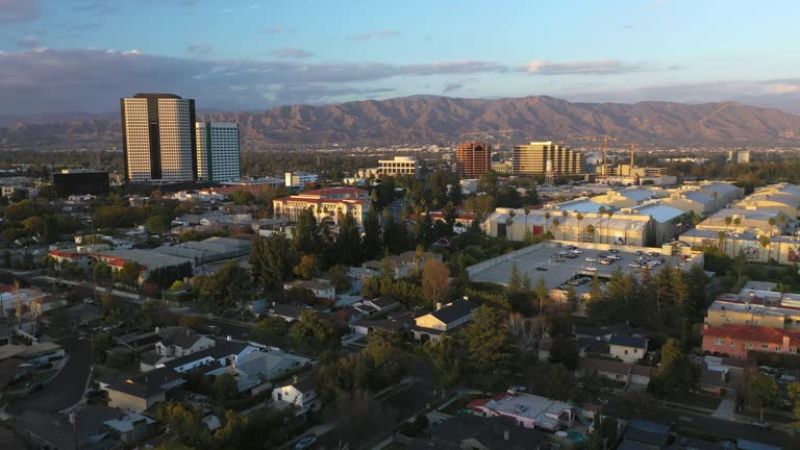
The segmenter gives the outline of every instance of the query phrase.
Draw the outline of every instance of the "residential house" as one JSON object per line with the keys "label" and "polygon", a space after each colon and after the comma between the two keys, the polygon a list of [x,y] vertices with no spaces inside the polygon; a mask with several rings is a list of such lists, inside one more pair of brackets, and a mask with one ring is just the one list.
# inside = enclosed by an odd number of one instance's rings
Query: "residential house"
{"label": "residential house", "polygon": [[601,358],[582,358],[579,363],[578,372],[584,375],[595,374],[616,382],[620,383],[627,389],[642,392],[646,390],[651,380],[653,373],[652,367]]}
{"label": "residential house", "polygon": [[545,448],[553,436],[537,430],[521,427],[512,419],[505,417],[482,417],[470,414],[459,414],[448,418],[438,423],[430,429],[428,438],[416,438],[408,448],[412,450],[422,450],[434,448],[441,449],[498,449],[539,450]]}
{"label": "residential house", "polygon": [[216,342],[213,338],[199,334],[187,327],[169,327],[161,329],[157,328],[156,333],[160,338],[155,344],[154,351],[143,354],[140,360],[140,370],[144,372],[150,370],[161,367],[168,361],[178,358],[196,353],[200,351],[208,349],[214,346]]}
{"label": "residential house", "polygon": [[483,417],[505,417],[513,420],[513,422],[524,428],[536,428],[551,431],[557,431],[572,428],[578,412],[576,408],[567,403],[535,395],[520,393],[503,393],[490,398],[476,399],[468,404],[468,408]]}
{"label": "residential house", "polygon": [[406,251],[398,255],[390,255],[380,260],[373,260],[362,263],[363,268],[371,270],[373,273],[378,274],[388,271],[394,279],[406,278],[416,272],[422,271],[427,263],[432,260],[442,261],[442,255],[437,253],[427,252]]}
{"label": "residential house", "polygon": [[306,289],[312,292],[318,299],[332,300],[336,300],[336,293],[335,288],[330,281],[321,279],[315,279],[313,280],[295,280],[284,284],[284,289],[288,290],[293,289]]}
{"label": "residential house", "polygon": [[180,373],[167,368],[161,368],[143,374],[110,384],[104,389],[108,392],[109,400],[108,406],[138,412],[146,411],[156,404],[167,400],[170,394],[182,386],[185,382]]}
{"label": "residential house", "polygon": [[365,316],[373,316],[385,314],[400,307],[401,305],[394,297],[386,296],[382,296],[374,299],[365,299],[361,301],[353,303],[352,307]]}
{"label": "residential house", "polygon": [[627,363],[633,363],[642,359],[646,354],[648,346],[648,341],[646,338],[622,335],[614,335],[609,340],[609,351],[611,355]]}
{"label": "residential house", "polygon": [[457,328],[465,324],[471,320],[473,311],[477,306],[468,300],[460,299],[446,305],[438,305],[435,311],[418,317],[414,319],[415,323],[411,330],[416,340],[425,340],[438,341],[441,335],[446,332]]}
{"label": "residential house", "polygon": [[271,317],[277,317],[289,322],[299,320],[301,314],[304,310],[313,309],[306,305],[300,305],[280,303],[273,302],[272,306],[267,314]]}
{"label": "residential house", "polygon": [[297,410],[297,415],[301,415],[307,412],[320,410],[321,405],[321,401],[318,395],[314,384],[310,377],[301,378],[295,377],[292,383],[277,387],[272,392],[272,399],[279,406],[294,406]]}

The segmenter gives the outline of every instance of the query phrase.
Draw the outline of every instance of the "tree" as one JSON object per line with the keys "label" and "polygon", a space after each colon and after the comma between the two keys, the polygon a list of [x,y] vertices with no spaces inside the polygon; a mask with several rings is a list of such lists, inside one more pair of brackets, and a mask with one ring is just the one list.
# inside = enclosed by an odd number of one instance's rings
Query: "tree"
{"label": "tree", "polygon": [[362,246],[360,234],[355,220],[350,213],[340,216],[339,225],[339,232],[336,238],[336,247],[339,258],[339,262],[351,266],[356,266],[362,262]]}
{"label": "tree", "polygon": [[93,265],[92,270],[93,278],[95,282],[101,284],[109,282],[112,280],[112,271],[110,267],[103,261],[98,261]]}
{"label": "tree", "polygon": [[301,256],[300,260],[293,270],[294,274],[306,280],[310,280],[316,276],[319,270],[319,266],[316,255],[311,254],[306,254]]}
{"label": "tree", "polygon": [[300,344],[304,346],[308,351],[320,352],[327,349],[335,348],[338,344],[338,334],[332,322],[315,311],[311,309],[307,309],[300,313],[299,319],[292,326],[290,330],[291,336]]}
{"label": "tree", "polygon": [[444,303],[449,299],[450,285],[449,279],[450,277],[450,272],[447,266],[442,262],[437,259],[432,258],[427,261],[422,272],[422,295],[424,300],[430,305],[434,305],[438,303]]}
{"label": "tree", "polygon": [[297,218],[297,223],[292,232],[293,239],[292,244],[295,251],[300,254],[312,254],[320,251],[320,236],[316,218],[310,207],[302,211]]}
{"label": "tree", "polygon": [[595,425],[594,430],[589,437],[587,445],[588,450],[611,450],[617,447],[615,444],[618,438],[618,424],[616,419],[606,416],[601,412],[597,412],[595,418],[594,423]]}
{"label": "tree", "polygon": [[461,353],[460,348],[453,337],[444,335],[438,342],[430,342],[425,347],[425,352],[432,364],[437,382],[444,388],[450,388],[455,386],[461,379],[462,374]]}
{"label": "tree", "polygon": [[289,323],[279,317],[265,317],[254,324],[252,332],[253,339],[258,342],[267,345],[273,345],[277,339],[288,334],[290,327]]}
{"label": "tree", "polygon": [[364,220],[363,257],[369,260],[377,258],[381,253],[382,246],[381,237],[381,232],[379,219],[376,208],[370,208]]}
{"label": "tree", "polygon": [[216,402],[223,403],[238,397],[238,391],[236,379],[229,372],[215,377],[212,385],[212,389]]}
{"label": "tree", "polygon": [[676,391],[687,391],[695,385],[696,381],[696,375],[694,367],[681,349],[678,341],[670,337],[662,347],[660,352],[661,360],[652,381],[653,389],[657,392],[663,395]]}
{"label": "tree", "polygon": [[126,261],[123,265],[121,269],[114,274],[115,281],[133,287],[137,286],[138,284],[142,269],[137,263],[130,261]]}
{"label": "tree", "polygon": [[764,409],[770,407],[774,407],[778,405],[780,398],[780,387],[774,378],[763,374],[758,373],[747,377],[747,396],[748,402],[759,409],[759,417],[762,422],[764,419]]}
{"label": "tree", "polygon": [[161,214],[149,217],[145,222],[145,227],[150,233],[157,234],[162,234],[170,230],[171,224],[171,220],[169,216]]}
{"label": "tree", "polygon": [[513,340],[506,325],[503,314],[500,310],[486,306],[481,306],[473,311],[473,321],[462,330],[466,348],[467,373],[471,375],[477,385],[488,388],[495,387],[504,382],[513,371],[515,360],[515,350]]}
{"label": "tree", "polygon": [[338,293],[343,293],[349,291],[351,287],[351,282],[348,276],[348,271],[347,267],[341,264],[337,264],[328,269],[327,277],[333,285]]}
{"label": "tree", "polygon": [[241,268],[235,261],[229,261],[222,266],[216,273],[201,277],[195,279],[199,285],[198,294],[198,299],[217,311],[233,308],[242,302],[250,298],[250,279],[245,269]]}
{"label": "tree", "polygon": [[282,289],[283,283],[289,276],[295,264],[296,257],[289,240],[282,233],[274,233],[265,239],[257,238],[250,257],[251,271],[251,277],[255,286],[262,292],[276,291]]}
{"label": "tree", "polygon": [[511,270],[508,288],[508,291],[512,293],[517,293],[522,291],[522,277],[516,262],[512,262]]}
{"label": "tree", "polygon": [[94,361],[103,364],[106,360],[107,352],[111,347],[113,343],[110,335],[104,332],[100,332],[93,335],[91,342],[92,353]]}
{"label": "tree", "polygon": [[569,370],[574,371],[577,367],[579,356],[578,352],[572,340],[562,336],[557,336],[552,343],[549,359],[549,362],[555,364],[562,364]]}

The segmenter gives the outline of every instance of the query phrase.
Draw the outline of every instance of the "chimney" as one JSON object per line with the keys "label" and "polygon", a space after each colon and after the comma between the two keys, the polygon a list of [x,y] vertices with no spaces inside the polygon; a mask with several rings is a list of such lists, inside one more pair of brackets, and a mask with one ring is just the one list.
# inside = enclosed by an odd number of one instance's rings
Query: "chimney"
{"label": "chimney", "polygon": [[436,302],[435,305],[435,310],[437,311],[441,309],[442,309],[443,305],[441,302]]}
{"label": "chimney", "polygon": [[787,349],[787,351],[790,347],[790,337],[786,335],[784,335],[782,341],[782,345],[781,349]]}
{"label": "chimney", "polygon": [[231,335],[227,335],[226,339],[228,342],[232,341],[232,337]]}
{"label": "chimney", "polygon": [[506,441],[510,441],[510,430],[508,429],[504,429],[503,434],[503,440]]}
{"label": "chimney", "polygon": [[157,335],[160,331],[160,327],[156,326],[158,327],[155,327],[155,332]]}

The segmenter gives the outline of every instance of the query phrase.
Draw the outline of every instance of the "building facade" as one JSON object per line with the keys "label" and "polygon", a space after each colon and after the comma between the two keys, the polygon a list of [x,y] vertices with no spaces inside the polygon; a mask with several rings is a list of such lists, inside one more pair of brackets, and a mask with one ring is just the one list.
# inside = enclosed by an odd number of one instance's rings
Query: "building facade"
{"label": "building facade", "polygon": [[419,170],[419,165],[416,158],[404,156],[397,156],[390,160],[378,160],[378,174],[383,174],[391,176],[405,175],[416,176]]}
{"label": "building facade", "polygon": [[483,142],[469,141],[457,146],[456,153],[458,172],[462,178],[479,178],[482,174],[491,170],[491,146]]}
{"label": "building facade", "polygon": [[582,174],[584,170],[583,158],[580,154],[567,147],[548,141],[542,141],[514,147],[512,160],[513,168],[513,173],[522,175],[533,174],[574,175]]}
{"label": "building facade", "polygon": [[286,182],[284,183],[287,188],[301,188],[308,184],[317,182],[319,178],[317,174],[310,173],[304,172],[286,172],[284,177]]}
{"label": "building facade", "polygon": [[238,123],[225,123],[197,122],[195,126],[197,150],[197,179],[202,181],[221,182],[237,180],[241,178],[240,143]]}
{"label": "building facade", "polygon": [[61,172],[52,174],[52,180],[56,193],[60,197],[68,197],[72,195],[108,195],[110,189],[108,172],[101,171],[79,170],[62,170]]}
{"label": "building facade", "polygon": [[304,210],[311,210],[318,221],[329,221],[337,225],[341,216],[349,214],[353,216],[358,225],[362,226],[365,217],[371,206],[371,202],[368,191],[362,189],[350,187],[335,187],[304,192],[294,195],[273,200],[274,216],[292,220],[296,220]]}
{"label": "building facade", "polygon": [[173,94],[137,94],[132,97],[121,99],[122,131],[126,181],[133,182],[177,182],[194,181],[197,175],[196,158],[196,147],[194,127],[195,121],[195,105],[193,99],[185,99]]}

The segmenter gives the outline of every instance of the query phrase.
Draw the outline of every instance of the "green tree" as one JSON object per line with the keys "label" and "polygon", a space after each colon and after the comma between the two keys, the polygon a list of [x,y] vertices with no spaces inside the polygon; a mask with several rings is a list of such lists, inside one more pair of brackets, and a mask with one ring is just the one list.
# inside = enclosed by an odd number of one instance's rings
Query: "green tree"
{"label": "green tree", "polygon": [[513,340],[506,325],[504,313],[499,310],[485,306],[481,306],[473,311],[473,321],[462,330],[467,352],[466,356],[467,368],[477,385],[484,387],[495,387],[503,383],[513,371],[516,358]]}
{"label": "green tree", "polygon": [[321,242],[319,229],[316,218],[311,208],[301,211],[298,217],[296,226],[292,231],[293,238],[292,243],[294,250],[300,254],[312,254],[319,252]]}
{"label": "green tree", "polygon": [[147,230],[151,233],[156,234],[162,234],[170,230],[171,226],[171,220],[169,216],[161,214],[149,217],[145,222],[145,226]]}
{"label": "green tree", "polygon": [[296,261],[296,255],[289,240],[282,233],[274,233],[265,239],[257,238],[250,256],[251,276],[254,286],[262,292],[268,292],[281,290],[284,282],[291,273]]}
{"label": "green tree", "polygon": [[348,268],[341,264],[337,264],[328,269],[327,277],[334,286],[338,293],[343,293],[349,291],[351,287],[351,282],[348,276]]}
{"label": "green tree", "polygon": [[602,412],[598,412],[595,417],[594,424],[594,430],[589,437],[587,444],[588,450],[611,450],[616,448],[616,442],[618,438],[618,424],[616,419],[605,416]]}
{"label": "green tree", "polygon": [[462,376],[461,349],[457,342],[453,337],[444,335],[438,342],[430,342],[425,347],[425,352],[433,366],[437,382],[444,388],[451,388],[458,384]]}
{"label": "green tree", "polygon": [[304,346],[307,350],[315,352],[320,352],[327,349],[332,349],[337,347],[339,343],[339,339],[338,334],[332,322],[327,318],[322,316],[312,309],[306,309],[300,315],[299,319],[292,326],[290,330],[290,334],[300,345]]}
{"label": "green tree", "polygon": [[660,353],[660,362],[652,381],[653,389],[658,393],[664,395],[676,391],[689,391],[696,383],[697,375],[694,367],[682,350],[678,341],[670,337],[662,347]]}
{"label": "green tree", "polygon": [[131,261],[126,261],[123,265],[121,269],[114,274],[114,281],[133,287],[137,287],[142,270],[140,265]]}
{"label": "green tree", "polygon": [[382,247],[381,236],[381,231],[379,219],[377,211],[375,208],[370,208],[364,220],[363,257],[368,260],[374,259],[380,256]]}
{"label": "green tree", "polygon": [[102,261],[98,261],[93,265],[92,270],[93,278],[96,282],[101,284],[110,282],[112,279],[112,270],[106,263]]}
{"label": "green tree", "polygon": [[265,345],[272,345],[276,344],[276,340],[288,334],[290,327],[288,322],[281,318],[277,317],[266,317],[256,322],[252,330],[252,335],[254,340]]}
{"label": "green tree", "polygon": [[553,339],[549,358],[549,362],[553,364],[562,364],[569,370],[574,371],[577,367],[579,358],[579,354],[572,340],[562,336],[558,336]]}
{"label": "green tree", "polygon": [[336,238],[336,247],[339,258],[339,262],[351,266],[356,266],[362,262],[362,246],[360,232],[356,222],[351,213],[340,216],[339,227],[339,232]]}
{"label": "green tree", "polygon": [[215,377],[212,386],[214,397],[217,402],[222,403],[232,400],[238,396],[238,392],[237,383],[232,374],[225,373]]}
{"label": "green tree", "polygon": [[747,378],[747,383],[746,396],[749,403],[759,409],[759,417],[762,422],[764,419],[764,412],[765,408],[775,407],[779,404],[781,390],[775,379],[769,376],[760,373],[752,375]]}
{"label": "green tree", "polygon": [[92,336],[91,345],[93,358],[95,362],[102,364],[106,361],[107,355],[107,351],[111,348],[113,343],[110,335],[103,332],[98,332]]}
{"label": "green tree", "polygon": [[229,261],[213,274],[196,278],[199,285],[198,294],[198,299],[218,311],[233,308],[250,298],[250,277],[248,277],[247,271],[239,266],[237,262],[233,261]]}

